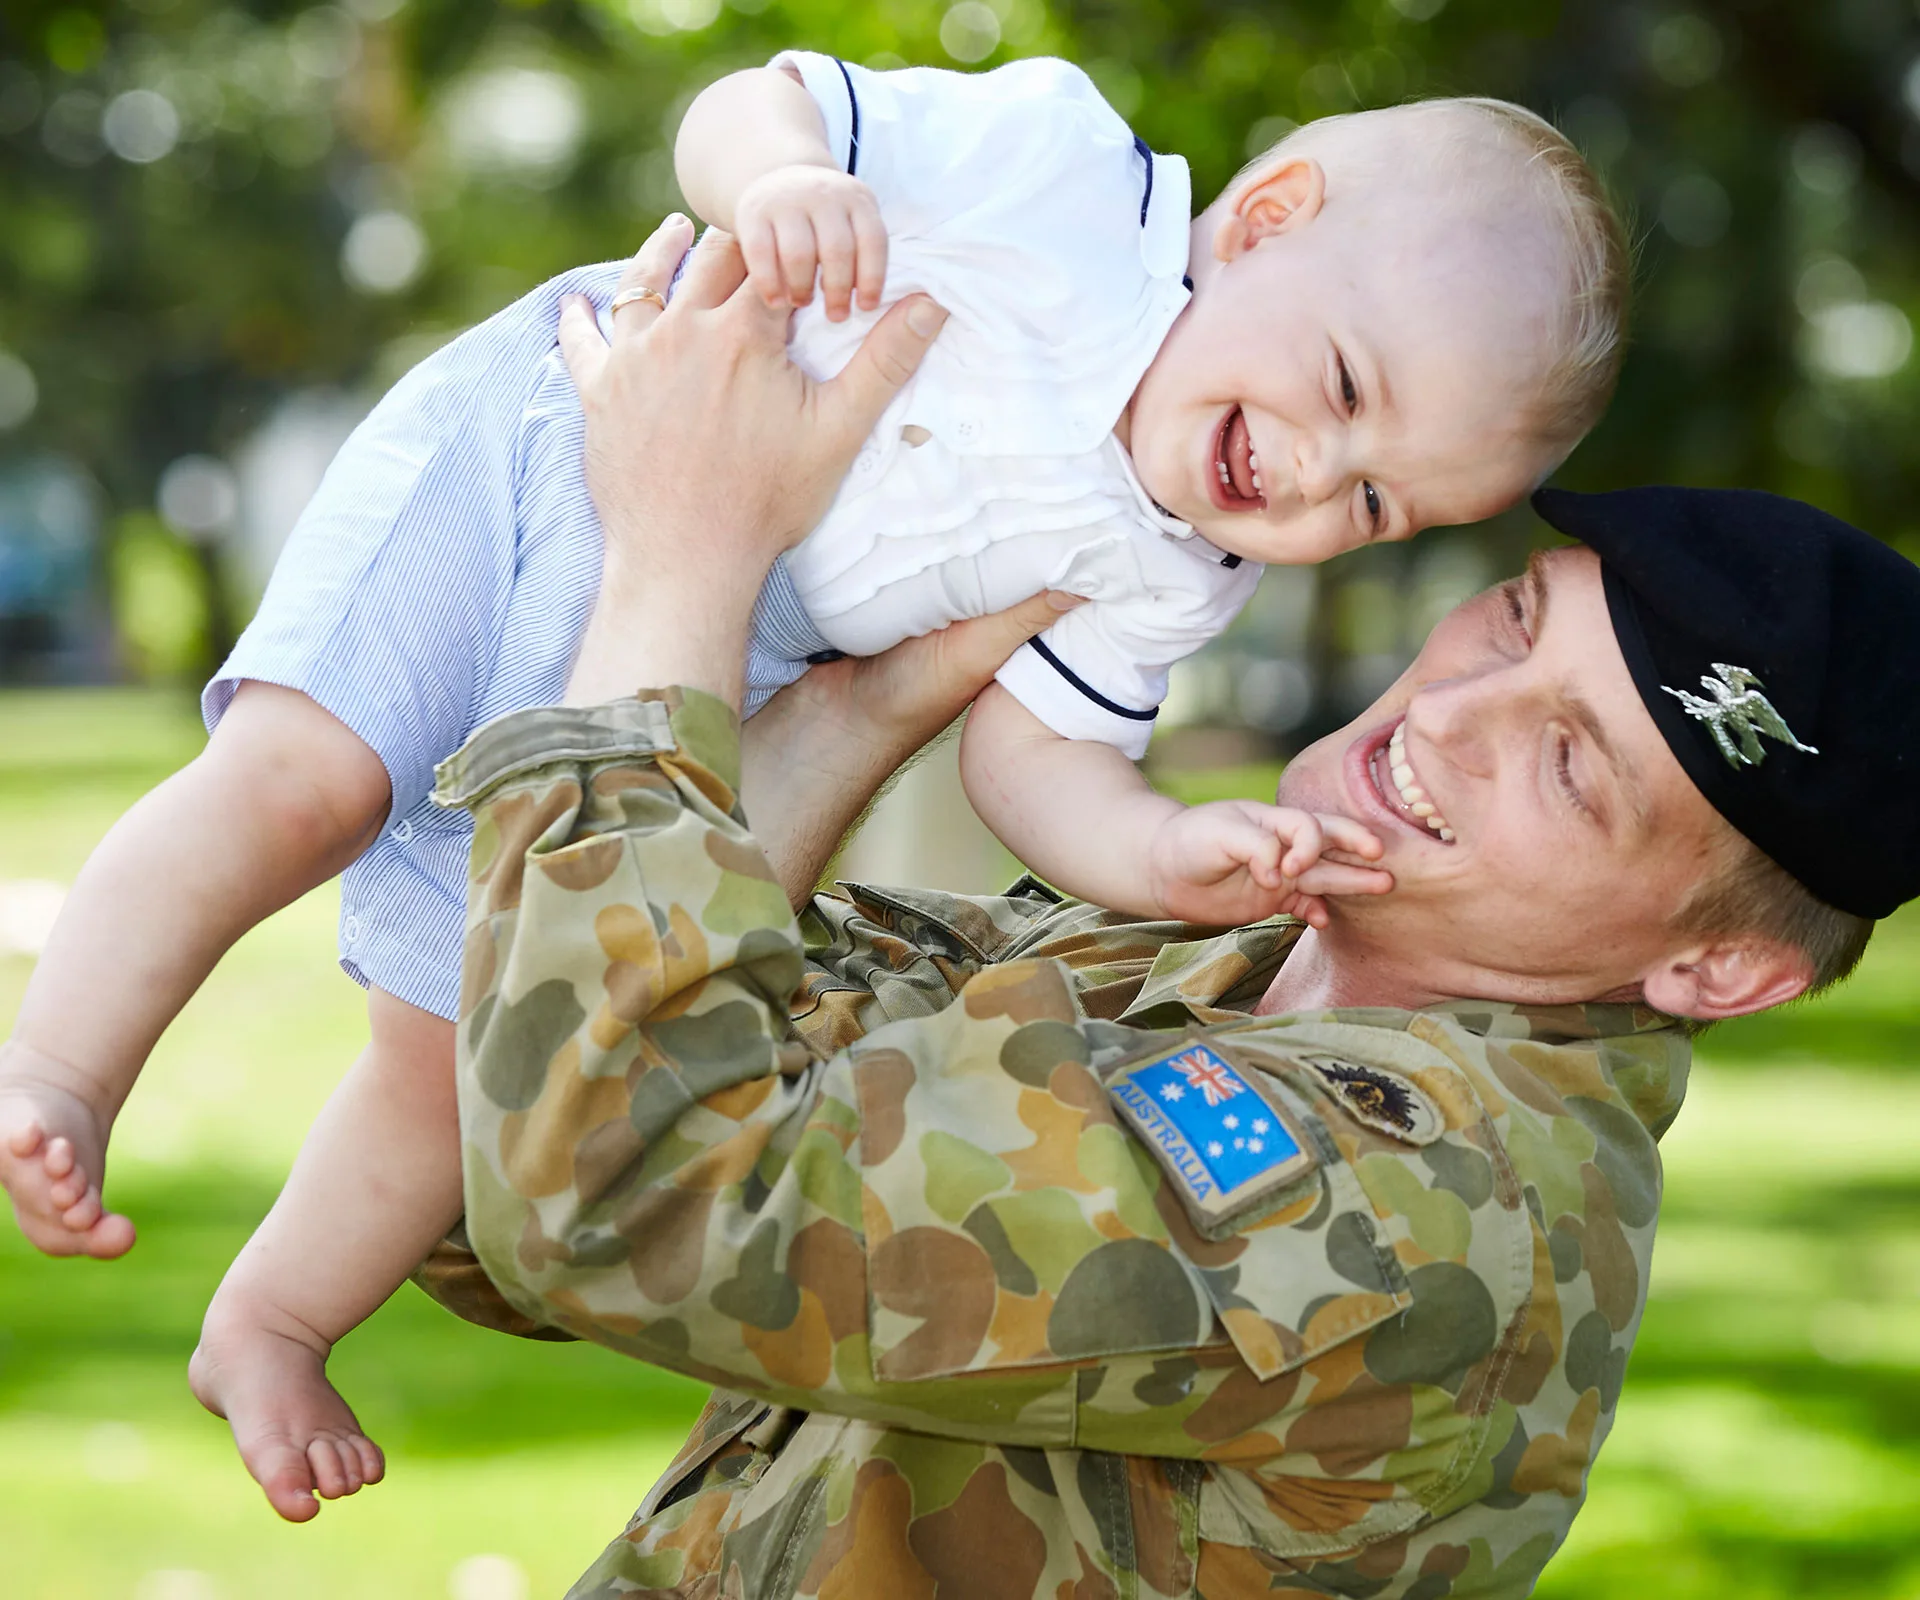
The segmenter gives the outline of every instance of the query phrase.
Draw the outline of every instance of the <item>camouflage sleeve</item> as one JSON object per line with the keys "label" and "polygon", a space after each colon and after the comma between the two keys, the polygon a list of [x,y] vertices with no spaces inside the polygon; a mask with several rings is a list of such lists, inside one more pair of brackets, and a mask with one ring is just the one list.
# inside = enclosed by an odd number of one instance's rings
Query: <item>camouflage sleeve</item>
{"label": "camouflage sleeve", "polygon": [[1659,1184],[1654,1144],[1593,1052],[1488,1039],[1446,1018],[1395,1011],[1235,1020],[1189,1038],[1088,1017],[1058,960],[985,964],[943,1004],[813,1047],[788,1020],[804,962],[797,924],[736,806],[737,734],[730,712],[705,696],[671,691],[606,708],[525,713],[487,728],[442,772],[441,795],[477,818],[458,1062],[468,1227],[483,1267],[522,1317],[763,1399],[943,1438],[1186,1461],[1204,1475],[1199,1537],[1290,1565],[1345,1562],[1356,1549],[1455,1561],[1445,1531],[1508,1502],[1560,1507],[1538,1517],[1498,1510],[1499,1581],[1456,1579],[1451,1593],[1516,1593],[1562,1532],[1606,1423],[1642,1299]]}

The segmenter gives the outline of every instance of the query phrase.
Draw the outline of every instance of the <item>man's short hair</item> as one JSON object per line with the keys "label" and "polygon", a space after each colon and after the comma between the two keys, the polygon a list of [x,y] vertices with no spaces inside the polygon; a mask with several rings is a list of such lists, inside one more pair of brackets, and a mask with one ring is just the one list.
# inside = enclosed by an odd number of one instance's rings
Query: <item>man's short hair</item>
{"label": "man's short hair", "polygon": [[1873,920],[1836,909],[1817,897],[1770,857],[1728,827],[1721,868],[1693,891],[1679,913],[1680,932],[1697,937],[1756,935],[1778,941],[1806,954],[1814,972],[1806,996],[1818,994],[1848,977],[1864,955],[1875,924]]}

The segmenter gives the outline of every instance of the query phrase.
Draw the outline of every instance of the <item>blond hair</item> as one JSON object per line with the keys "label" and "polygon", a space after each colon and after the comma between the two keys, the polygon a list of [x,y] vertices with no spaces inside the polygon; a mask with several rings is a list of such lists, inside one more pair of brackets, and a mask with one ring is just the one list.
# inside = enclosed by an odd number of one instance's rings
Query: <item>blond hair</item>
{"label": "blond hair", "polygon": [[1632,268],[1627,231],[1602,182],[1570,140],[1547,119],[1519,105],[1490,97],[1451,97],[1416,101],[1382,111],[1347,113],[1317,119],[1287,134],[1242,170],[1241,179],[1269,163],[1281,151],[1325,137],[1339,126],[1402,113],[1454,114],[1493,138],[1481,147],[1485,155],[1518,160],[1523,179],[1552,216],[1566,278],[1554,335],[1555,355],[1544,376],[1529,420],[1530,430],[1565,453],[1599,421],[1616,387],[1625,343]]}

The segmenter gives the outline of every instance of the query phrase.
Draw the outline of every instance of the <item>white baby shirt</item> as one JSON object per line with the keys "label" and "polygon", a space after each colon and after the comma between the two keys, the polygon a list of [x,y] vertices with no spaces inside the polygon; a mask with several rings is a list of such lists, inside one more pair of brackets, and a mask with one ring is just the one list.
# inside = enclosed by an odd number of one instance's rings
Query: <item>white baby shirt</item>
{"label": "white baby shirt", "polygon": [[[823,113],[833,153],[876,192],[889,233],[886,302],[924,290],[953,314],[918,372],[888,408],[819,527],[786,558],[796,592],[822,636],[848,654],[871,654],[959,619],[999,609],[1047,586],[1090,599],[1009,660],[998,679],[1058,734],[1113,744],[1135,759],[1144,752],[1171,665],[1221,631],[1250,597],[1261,568],[1220,552],[1150,500],[1111,430],[1185,302],[1192,198],[1184,160],[1151,154],[1077,67],[1052,59],[1025,60],[976,76],[923,68],[875,73],[822,55],[787,53],[775,63],[796,68]],[[818,301],[794,317],[792,355],[818,377],[839,371],[881,313],[830,323]]]}

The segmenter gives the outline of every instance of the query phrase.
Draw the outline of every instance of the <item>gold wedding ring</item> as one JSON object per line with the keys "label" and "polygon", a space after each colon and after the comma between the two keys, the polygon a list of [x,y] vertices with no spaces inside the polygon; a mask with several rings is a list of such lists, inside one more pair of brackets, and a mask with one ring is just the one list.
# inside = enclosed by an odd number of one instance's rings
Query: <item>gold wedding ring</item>
{"label": "gold wedding ring", "polygon": [[609,315],[615,315],[626,306],[643,301],[650,301],[664,311],[667,303],[664,295],[659,290],[652,287],[643,286],[624,290],[615,296],[611,303]]}

